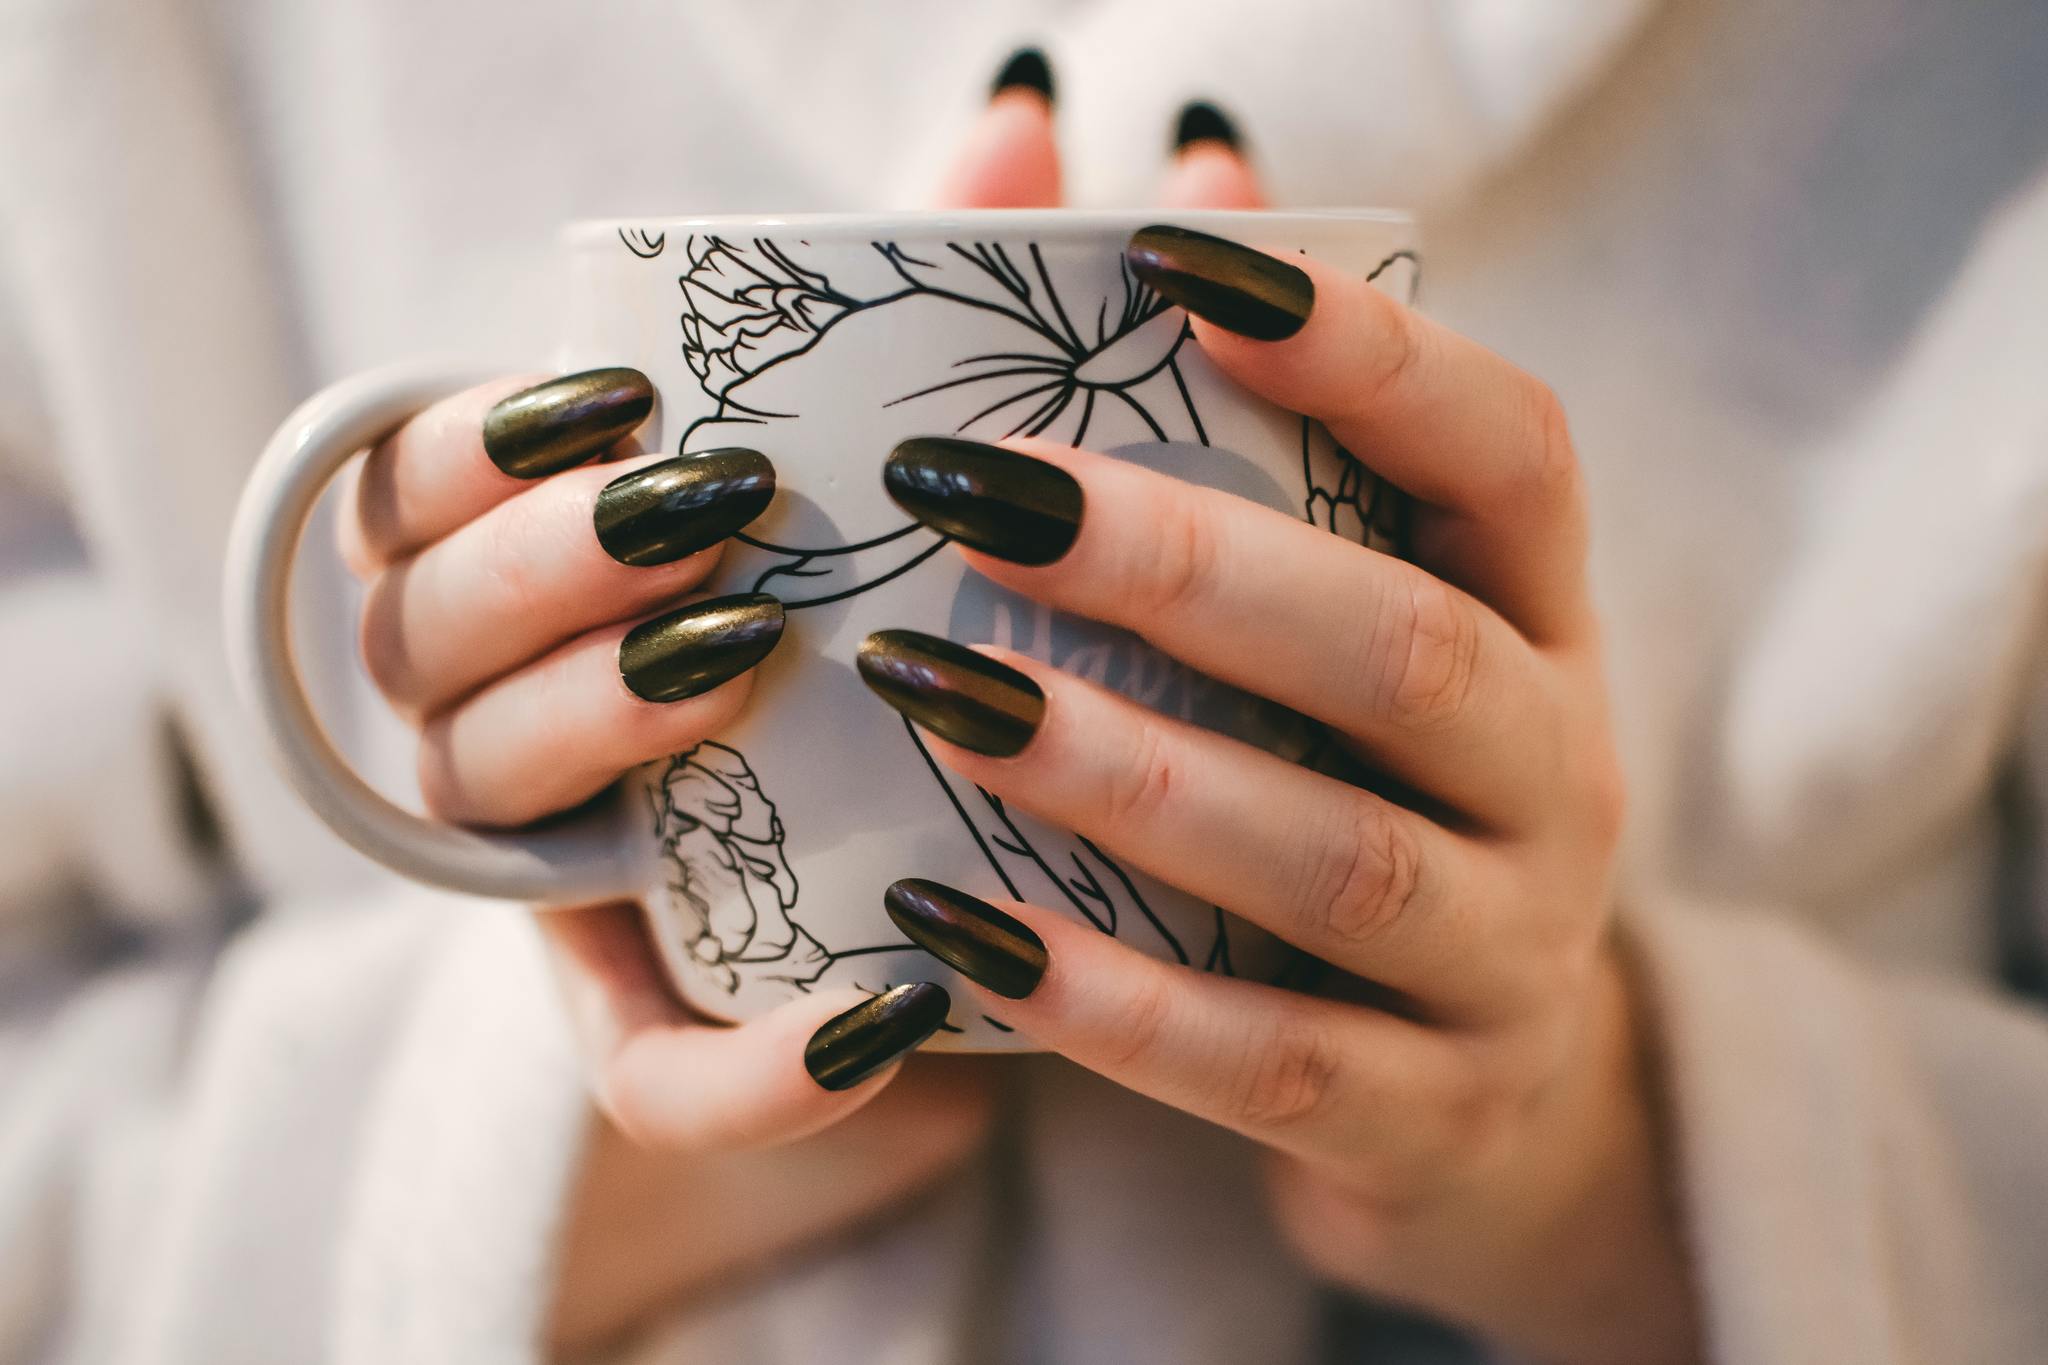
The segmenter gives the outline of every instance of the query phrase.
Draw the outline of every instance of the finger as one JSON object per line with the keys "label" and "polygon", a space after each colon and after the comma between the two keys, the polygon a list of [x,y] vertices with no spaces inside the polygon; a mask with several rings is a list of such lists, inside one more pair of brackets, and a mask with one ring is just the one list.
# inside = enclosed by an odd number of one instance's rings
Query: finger
{"label": "finger", "polygon": [[[1156,961],[1105,934],[1045,910],[1008,901],[993,905],[931,882],[898,882],[884,898],[892,918],[912,939],[967,977],[962,994],[1029,1038],[1127,1087],[1288,1153],[1314,1159],[1344,1153],[1354,1170],[1399,1174],[1422,1171],[1447,1143],[1466,1064],[1449,1036],[1378,1012]],[[977,984],[991,955],[1018,956],[1016,946],[1042,964],[1023,998],[1012,998]],[[1033,974],[1029,962],[1004,983],[1013,990]]]}
{"label": "finger", "polygon": [[[1534,921],[1502,913],[1518,902],[1509,865],[1487,845],[1459,836],[1413,811],[1251,747],[1157,713],[1020,655],[981,653],[906,632],[885,632],[862,647],[861,672],[880,695],[933,736],[926,743],[935,760],[1017,808],[1100,845],[1170,885],[1250,920],[1316,957],[1412,998],[1420,1015],[1456,1022],[1483,1022],[1511,1011],[1551,983],[1539,980]],[[992,745],[987,715],[1007,695],[1015,700],[1000,709],[1014,730]],[[1522,933],[1531,933],[1530,951],[1519,951]]]}
{"label": "finger", "polygon": [[364,578],[398,558],[411,554],[530,486],[532,480],[595,458],[635,430],[651,411],[653,395],[648,379],[636,370],[617,368],[589,371],[536,383],[533,376],[496,381],[464,392],[427,408],[371,450],[346,493],[339,529],[344,558]]}
{"label": "finger", "polygon": [[1061,203],[1060,166],[1053,133],[1053,85],[1050,69],[1042,51],[1024,48],[1012,56],[996,77],[990,101],[939,186],[934,200],[942,208],[1052,207]]}
{"label": "finger", "polygon": [[1542,739],[1559,728],[1550,672],[1525,640],[1487,606],[1414,565],[1354,544],[1297,518],[1121,460],[1040,442],[1017,443],[1018,450],[944,438],[899,444],[885,465],[885,486],[910,514],[970,546],[969,561],[990,579],[1057,608],[1125,627],[1204,673],[1312,716],[1353,737],[1395,778],[1486,824],[1512,829],[1541,814],[1557,784],[1562,756]]}
{"label": "finger", "polygon": [[635,905],[618,904],[538,914],[590,1066],[599,1105],[627,1135],[644,1146],[703,1153],[738,1150],[793,1141],[830,1126],[872,1101],[893,1079],[896,1063],[944,1020],[945,991],[933,985],[897,988],[893,1018],[914,1015],[914,1028],[902,1027],[869,1049],[864,1070],[836,1090],[819,1083],[806,1064],[806,1051],[818,1033],[844,1034],[850,1026],[834,1022],[851,1011],[869,1019],[880,1013],[863,991],[841,990],[805,995],[747,1023],[729,1027],[698,1020],[674,999],[662,977]]}
{"label": "finger", "polygon": [[696,586],[716,564],[718,544],[760,514],[774,495],[774,469],[759,452],[731,448],[682,457],[650,457],[568,471],[529,487],[373,579],[365,599],[360,642],[367,670],[393,705],[407,716],[431,715],[478,686],[595,627],[641,616]]}
{"label": "finger", "polygon": [[1266,198],[1246,155],[1235,122],[1221,109],[1208,101],[1194,101],[1185,106],[1178,117],[1174,137],[1174,157],[1159,192],[1159,202],[1165,207],[1205,209],[1257,209],[1266,207]]}
{"label": "finger", "polygon": [[423,797],[430,811],[443,819],[478,826],[517,826],[569,808],[598,793],[629,768],[688,748],[735,717],[750,691],[752,669],[776,646],[785,622],[780,602],[760,593],[703,600],[632,626],[615,625],[588,632],[525,668],[493,682],[452,710],[430,720],[422,731],[419,772]]}
{"label": "finger", "polygon": [[1209,356],[1232,377],[1276,404],[1322,421],[1341,445],[1435,511],[1416,525],[1414,549],[1417,559],[1494,606],[1540,643],[1585,638],[1593,625],[1585,587],[1586,520],[1579,471],[1561,409],[1547,386],[1471,341],[1410,310],[1356,276],[1306,258],[1283,260],[1205,234],[1154,226],[1135,234],[1127,253],[1133,271],[1148,284],[1195,315],[1194,333]]}

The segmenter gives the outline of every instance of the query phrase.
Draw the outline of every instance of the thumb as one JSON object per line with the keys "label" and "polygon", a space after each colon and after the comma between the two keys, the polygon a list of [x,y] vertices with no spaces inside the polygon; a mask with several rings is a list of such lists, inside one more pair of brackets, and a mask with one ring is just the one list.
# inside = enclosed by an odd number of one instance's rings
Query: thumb
{"label": "thumb", "polygon": [[1053,87],[1050,69],[1042,51],[1029,47],[1015,53],[998,73],[989,102],[934,196],[939,208],[1054,207],[1061,202],[1060,168],[1053,132]]}
{"label": "thumb", "polygon": [[1185,105],[1177,121],[1174,139],[1174,157],[1158,195],[1162,206],[1174,208],[1254,209],[1266,207],[1267,199],[1243,150],[1242,140],[1234,121],[1213,103],[1198,100]]}
{"label": "thumb", "polygon": [[588,1068],[595,1100],[620,1131],[640,1146],[683,1152],[737,1151],[786,1143],[830,1127],[877,1097],[896,1075],[898,1061],[945,1023],[950,1001],[942,987],[920,983],[896,988],[873,997],[854,989],[824,990],[798,997],[738,1026],[717,1026],[690,1013],[672,994],[637,905],[620,904],[548,909],[536,913]]}

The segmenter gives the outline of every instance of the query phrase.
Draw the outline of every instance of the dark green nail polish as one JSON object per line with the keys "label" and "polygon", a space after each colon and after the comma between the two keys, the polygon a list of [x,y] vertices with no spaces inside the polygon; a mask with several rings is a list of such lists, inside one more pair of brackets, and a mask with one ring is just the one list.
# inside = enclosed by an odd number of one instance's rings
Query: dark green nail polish
{"label": "dark green nail polish", "polygon": [[1031,994],[1043,976],[1048,961],[1043,941],[1023,922],[976,897],[932,881],[906,878],[889,886],[883,900],[889,917],[914,943],[977,984],[1008,999],[1023,999]]}
{"label": "dark green nail polish", "polygon": [[666,460],[622,476],[602,489],[595,500],[594,521],[598,541],[614,559],[632,566],[653,566],[675,561],[722,541],[758,517],[774,497],[775,475],[771,463],[759,452],[741,448],[724,448]]}
{"label": "dark green nail polish", "polygon": [[945,740],[986,756],[1009,757],[1021,751],[1034,735],[1044,714],[1044,695],[1036,683],[1024,673],[950,641],[915,631],[891,630],[870,634],[861,645],[856,666],[869,688],[904,716]]}
{"label": "dark green nail polish", "polygon": [[705,600],[642,623],[627,634],[619,651],[619,668],[626,686],[639,697],[652,702],[672,702],[700,695],[752,668],[772,651],[782,635],[786,616],[781,602],[766,593],[747,593]]}
{"label": "dark green nail polish", "polygon": [[894,449],[884,467],[884,487],[897,504],[924,524],[974,549],[1011,562],[1033,566],[1051,563],[1066,553],[1078,534],[1084,498],[1077,480],[1056,465],[994,445],[948,437],[922,437],[904,441]]}
{"label": "dark green nail polish", "polygon": [[915,1048],[945,1023],[952,1002],[945,989],[930,983],[913,983],[893,988],[825,1022],[806,1043],[804,1060],[807,1071],[820,1086],[831,1091],[847,1090]]}
{"label": "dark green nail polish", "polygon": [[1126,249],[1126,258],[1136,276],[1171,302],[1216,325],[1251,339],[1273,341],[1293,336],[1306,322],[1314,305],[1312,279],[1299,268],[1271,256],[1212,235],[1166,225],[1154,225],[1135,232]]}
{"label": "dark green nail polish", "polygon": [[1205,100],[1194,100],[1185,105],[1178,116],[1172,146],[1177,153],[1198,142],[1214,141],[1234,150],[1240,147],[1240,136],[1234,121],[1215,104]]}
{"label": "dark green nail polish", "polygon": [[490,458],[505,474],[524,479],[540,478],[581,463],[599,453],[638,427],[651,412],[654,394],[647,376],[631,368],[606,368],[565,376],[501,399],[487,414],[482,425],[483,447]]}
{"label": "dark green nail polish", "polygon": [[1009,58],[999,72],[991,87],[991,97],[1012,89],[1026,89],[1038,92],[1050,105],[1054,96],[1053,82],[1049,64],[1043,52],[1036,48],[1028,47],[1019,50]]}

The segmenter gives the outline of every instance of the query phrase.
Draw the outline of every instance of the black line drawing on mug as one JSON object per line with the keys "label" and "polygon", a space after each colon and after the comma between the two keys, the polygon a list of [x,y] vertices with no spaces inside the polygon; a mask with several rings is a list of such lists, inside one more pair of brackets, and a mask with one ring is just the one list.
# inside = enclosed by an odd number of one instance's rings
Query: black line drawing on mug
{"label": "black line drawing on mug", "polygon": [[831,963],[830,953],[791,917],[800,889],[786,856],[784,823],[744,756],[730,746],[706,740],[668,760],[650,786],[656,833],[671,906],[680,918],[683,942],[692,959],[728,992],[739,989],[741,969],[806,990]]}
{"label": "black line drawing on mug", "polygon": [[[831,274],[796,253],[810,244],[691,236],[683,246],[690,267],[678,278],[685,305],[680,321],[683,354],[713,410],[692,420],[677,442],[682,453],[703,445],[715,429],[802,420],[780,393],[782,367],[801,360],[841,329],[898,320],[884,311],[935,306],[975,310],[982,322],[980,344],[935,372],[877,381],[880,408],[902,410],[906,431],[949,431],[993,440],[1024,433],[1081,445],[1105,403],[1134,416],[1155,440],[1209,440],[1181,367],[1178,352],[1191,336],[1185,318],[1120,263],[1112,291],[1061,289],[1041,247],[957,241],[918,257],[892,242],[874,242],[836,258]],[[790,611],[836,602],[891,581],[938,552],[944,541],[913,521],[848,545],[788,544],[742,532],[739,542],[785,559],[757,576],[755,591],[777,590]],[[848,340],[872,367],[902,349]],[[734,433],[732,439],[760,444],[765,434]],[[792,579],[813,580],[792,594]]]}
{"label": "black line drawing on mug", "polygon": [[[842,254],[831,275],[797,256],[809,243],[693,235],[683,241],[681,349],[712,410],[687,424],[678,449],[753,439],[716,430],[727,425],[764,426],[804,419],[777,391],[784,368],[890,308],[968,308],[988,320],[986,343],[914,383],[877,383],[872,402],[905,412],[905,432],[943,430],[989,440],[1033,434],[1079,446],[1104,410],[1128,413],[1158,442],[1212,443],[1180,365],[1180,350],[1193,336],[1186,319],[1121,265],[1111,290],[1062,291],[1040,247],[953,241],[917,257],[890,241]],[[798,887],[782,850],[782,824],[746,759],[728,746],[706,743],[672,759],[656,786],[656,814],[673,892],[691,954],[733,991],[743,971],[808,989],[835,961],[910,949],[904,941],[832,950],[792,919]],[[1234,974],[1228,916],[1211,906],[1203,943],[1190,945],[1152,909],[1134,878],[1091,840],[1058,830],[1034,840],[995,794],[952,777],[931,758],[914,726],[904,721],[910,740],[1001,884],[1017,899],[1067,907],[1106,934],[1136,940],[1166,959]],[[792,546],[742,532],[739,542],[778,558],[754,577],[755,591],[776,591],[790,610],[825,605],[885,586],[939,553],[947,539],[912,521],[854,543]],[[1310,419],[1302,418],[1300,438],[1303,518],[1357,543],[1399,551],[1404,541],[1406,500]],[[1420,259],[1402,250],[1382,260],[1368,280],[1405,268],[1412,296]],[[643,259],[661,254],[667,241],[642,233],[639,242],[621,237]],[[867,362],[889,350],[870,343],[857,351]]]}
{"label": "black line drawing on mug", "polygon": [[[1150,905],[1134,878],[1095,842],[1079,834],[1050,828],[1037,841],[1019,825],[1000,797],[947,771],[933,758],[914,724],[904,717],[904,730],[934,781],[938,784],[989,866],[1012,899],[1047,906],[1065,905],[1098,930],[1186,966],[1198,961],[1181,938]],[[1199,950],[1199,962],[1209,970],[1231,971],[1226,917],[1212,906],[1210,942]]]}
{"label": "black line drawing on mug", "polygon": [[652,259],[662,254],[666,244],[666,233],[652,233],[645,229],[621,227],[618,231],[619,238],[634,255],[643,259]]}

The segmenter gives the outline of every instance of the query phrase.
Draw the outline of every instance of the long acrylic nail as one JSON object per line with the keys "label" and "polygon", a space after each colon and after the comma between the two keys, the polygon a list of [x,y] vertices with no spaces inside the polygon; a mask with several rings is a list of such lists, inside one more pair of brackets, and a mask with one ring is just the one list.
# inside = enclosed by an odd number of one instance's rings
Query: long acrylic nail
{"label": "long acrylic nail", "polygon": [[1075,479],[1059,466],[991,444],[948,437],[911,438],[896,446],[883,467],[884,487],[897,504],[925,525],[998,558],[1026,565],[1046,565],[1062,557],[1077,538],[1083,507],[1083,491]]}
{"label": "long acrylic nail", "polygon": [[670,563],[724,540],[759,516],[774,498],[775,469],[762,453],[744,448],[723,448],[662,461],[625,475],[604,487],[596,497],[593,517],[597,538],[608,554],[626,565],[649,566]]}
{"label": "long acrylic nail", "polygon": [[1293,336],[1306,323],[1314,303],[1313,282],[1304,271],[1279,259],[1212,235],[1167,225],[1153,225],[1135,232],[1126,249],[1126,259],[1137,277],[1173,303],[1210,322],[1250,339],[1273,341]]}
{"label": "long acrylic nail", "polygon": [[509,396],[492,407],[482,423],[483,445],[488,456],[505,474],[524,479],[540,478],[586,461],[637,428],[651,412],[654,394],[647,376],[631,368],[605,368],[564,376]]}
{"label": "long acrylic nail", "polygon": [[754,667],[774,649],[783,632],[786,617],[781,602],[766,593],[745,593],[702,601],[637,625],[625,637],[619,652],[619,669],[626,686],[639,697],[652,702],[673,702],[702,694]]}
{"label": "long acrylic nail", "polygon": [[1183,106],[1176,122],[1173,144],[1174,152],[1179,153],[1198,142],[1213,141],[1233,150],[1239,149],[1241,138],[1234,121],[1218,106],[1206,100],[1194,100]]}
{"label": "long acrylic nail", "polygon": [[847,1090],[915,1048],[945,1023],[952,1002],[944,988],[930,983],[912,983],[893,988],[829,1020],[812,1035],[805,1048],[804,1060],[807,1071],[820,1086],[831,1091]]}
{"label": "long acrylic nail", "polygon": [[987,902],[940,883],[919,879],[895,881],[884,893],[884,906],[891,920],[915,944],[982,987],[1011,1000],[1029,997],[1041,980],[1049,960],[1042,940],[1024,923]]}
{"label": "long acrylic nail", "polygon": [[1010,757],[1022,750],[1036,732],[1044,713],[1044,693],[1028,675],[951,641],[914,631],[889,630],[869,634],[860,647],[856,666],[869,688],[904,716],[947,741],[985,756]]}
{"label": "long acrylic nail", "polygon": [[1015,52],[1005,63],[992,83],[991,98],[1015,89],[1033,90],[1051,104],[1054,98],[1054,84],[1049,64],[1042,50],[1027,46]]}

